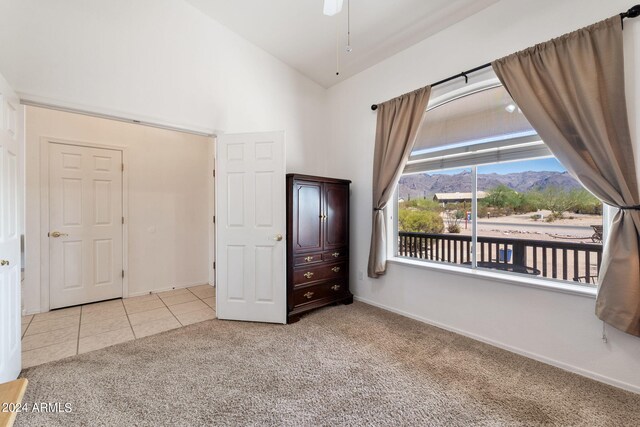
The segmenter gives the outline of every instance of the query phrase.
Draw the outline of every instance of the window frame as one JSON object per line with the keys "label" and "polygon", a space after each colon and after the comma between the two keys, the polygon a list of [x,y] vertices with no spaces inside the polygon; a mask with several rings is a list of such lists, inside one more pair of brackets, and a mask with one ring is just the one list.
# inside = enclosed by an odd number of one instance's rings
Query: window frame
{"label": "window frame", "polygon": [[[398,254],[399,226],[398,222],[399,210],[399,201],[398,184],[391,199],[394,201],[392,209],[385,208],[385,214],[386,222],[392,226],[387,228],[387,239],[393,243],[387,246],[387,258],[390,263],[425,269],[425,270],[446,272],[465,276],[482,278],[511,284],[528,286],[596,298],[598,285],[580,284],[564,280],[538,276],[534,277],[518,273],[486,269],[477,267],[477,252],[472,249],[472,263],[471,267],[445,262],[400,256]],[[495,77],[449,91],[433,99],[427,107],[427,112],[444,104],[490,89],[503,86],[499,80]],[[502,162],[481,163],[423,170],[419,172],[414,168],[409,172],[414,174],[441,170],[465,168],[471,169],[472,183],[472,248],[476,247],[478,238],[477,231],[477,167],[484,165],[502,163]],[[603,248],[606,243],[610,226],[615,210],[609,206],[603,203],[602,215],[603,229]],[[509,159],[504,163],[554,157],[549,150],[549,154]],[[452,147],[451,151],[466,153],[470,152],[469,147]],[[415,159],[410,158],[404,168],[415,163]],[[487,145],[499,146],[499,143],[486,142]],[[447,150],[435,150],[434,153],[443,152]],[[429,156],[432,161],[437,156]]]}

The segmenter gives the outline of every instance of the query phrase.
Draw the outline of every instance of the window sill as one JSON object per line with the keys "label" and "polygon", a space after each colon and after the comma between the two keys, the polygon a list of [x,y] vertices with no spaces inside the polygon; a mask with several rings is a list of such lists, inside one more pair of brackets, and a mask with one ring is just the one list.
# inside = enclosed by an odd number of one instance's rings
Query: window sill
{"label": "window sill", "polygon": [[396,257],[388,259],[388,263],[407,266],[416,268],[460,275],[468,277],[474,277],[487,280],[491,280],[516,285],[529,287],[591,298],[595,298],[597,294],[597,288],[566,283],[549,279],[531,278],[521,275],[510,273],[503,273],[479,269],[474,269],[451,265],[421,261],[406,258]]}

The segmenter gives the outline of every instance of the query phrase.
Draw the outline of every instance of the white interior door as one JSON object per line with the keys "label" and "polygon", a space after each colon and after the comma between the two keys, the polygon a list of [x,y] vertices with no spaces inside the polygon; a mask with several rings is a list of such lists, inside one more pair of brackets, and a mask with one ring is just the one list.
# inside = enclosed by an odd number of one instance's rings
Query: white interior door
{"label": "white interior door", "polygon": [[20,211],[19,202],[21,198],[20,172],[22,159],[21,148],[23,131],[22,108],[17,97],[3,78],[0,75],[0,383],[16,379],[21,369],[21,270],[20,247]]}
{"label": "white interior door", "polygon": [[221,319],[282,323],[286,323],[286,255],[285,233],[286,229],[284,132],[223,135],[217,139],[216,198],[216,259],[217,317]]}
{"label": "white interior door", "polygon": [[122,297],[123,287],[123,244],[122,151],[54,143],[49,143],[49,219],[50,309]]}

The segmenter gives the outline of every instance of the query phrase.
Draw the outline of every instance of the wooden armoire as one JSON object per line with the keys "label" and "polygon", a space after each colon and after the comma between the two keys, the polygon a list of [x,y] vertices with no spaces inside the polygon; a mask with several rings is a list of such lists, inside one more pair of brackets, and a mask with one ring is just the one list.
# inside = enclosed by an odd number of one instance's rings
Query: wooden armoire
{"label": "wooden armoire", "polygon": [[351,303],[354,297],[349,290],[349,213],[350,181],[345,180],[294,174],[287,174],[287,318],[290,323],[298,320],[301,314],[313,309],[335,303]]}

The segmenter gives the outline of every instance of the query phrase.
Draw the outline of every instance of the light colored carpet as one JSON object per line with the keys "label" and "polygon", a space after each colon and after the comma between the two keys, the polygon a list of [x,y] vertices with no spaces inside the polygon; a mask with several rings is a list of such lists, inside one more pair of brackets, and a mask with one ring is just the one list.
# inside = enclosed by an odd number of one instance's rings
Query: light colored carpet
{"label": "light colored carpet", "polygon": [[353,425],[532,426],[541,425],[640,426],[640,395],[623,391],[404,317],[357,302],[352,305],[331,307],[317,311],[293,325],[284,326],[214,320],[28,369],[22,375],[30,380],[25,402],[70,402],[73,408],[71,413],[21,413],[17,420],[17,426],[93,426],[292,425]]}

